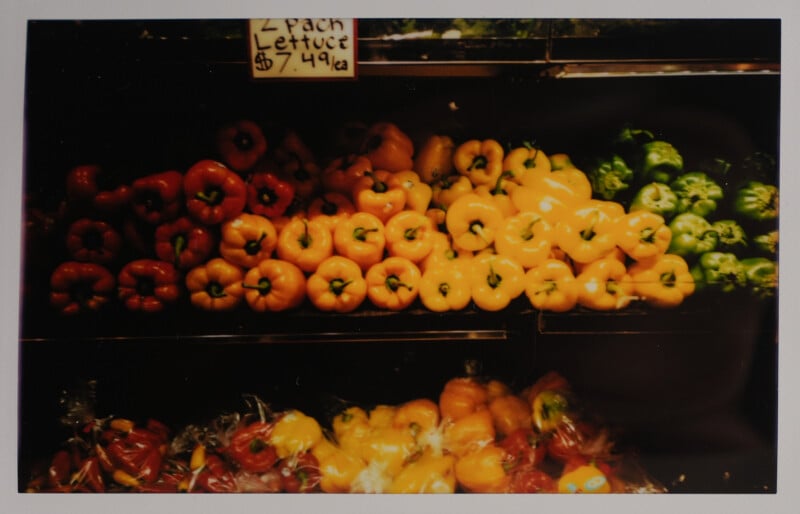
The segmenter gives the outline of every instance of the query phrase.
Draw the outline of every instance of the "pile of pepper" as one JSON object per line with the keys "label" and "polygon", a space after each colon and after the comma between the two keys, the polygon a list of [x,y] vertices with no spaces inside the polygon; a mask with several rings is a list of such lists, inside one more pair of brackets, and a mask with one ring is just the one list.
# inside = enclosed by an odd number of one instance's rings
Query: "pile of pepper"
{"label": "pile of pepper", "polygon": [[[70,260],[57,266],[51,275],[51,304],[65,314],[96,310],[115,300],[132,310],[154,312],[186,299],[199,310],[228,310],[244,305],[255,311],[280,311],[308,305],[323,311],[350,312],[366,304],[378,309],[401,310],[415,304],[436,312],[464,309],[471,304],[484,311],[499,311],[524,294],[534,308],[562,312],[579,306],[596,310],[620,309],[638,300],[659,308],[676,307],[697,288],[708,287],[723,290],[748,286],[761,295],[773,294],[777,284],[776,260],[765,254],[739,259],[739,249],[759,245],[774,252],[777,244],[777,186],[751,179],[732,194],[737,219],[713,218],[728,193],[704,171],[684,172],[682,157],[671,144],[656,140],[649,131],[626,129],[615,144],[613,158],[587,163],[583,172],[564,154],[548,155],[529,143],[506,149],[495,139],[455,141],[445,135],[428,136],[416,150],[411,138],[391,122],[378,122],[367,128],[354,153],[340,156],[321,166],[296,131],[289,130],[272,149],[257,123],[245,120],[221,127],[217,140],[218,160],[201,159],[184,172],[169,170],[138,178],[130,184],[114,184],[109,173],[97,166],[77,166],[67,177],[67,250]],[[773,228],[747,241],[742,224]]]}
{"label": "pile of pepper", "polygon": [[152,419],[140,425],[128,419],[111,417],[71,425],[75,433],[49,461],[33,471],[27,492],[131,492],[392,493],[557,493],[662,492],[666,490],[633,466],[628,457],[616,451],[608,430],[578,413],[574,395],[564,377],[551,372],[517,394],[501,381],[471,377],[454,377],[445,383],[437,400],[417,398],[398,405],[380,404],[367,409],[355,406],[343,407],[331,419],[319,421],[295,409],[276,412],[256,398],[248,397],[250,408],[245,414],[225,414],[204,425],[189,425],[176,432]]}

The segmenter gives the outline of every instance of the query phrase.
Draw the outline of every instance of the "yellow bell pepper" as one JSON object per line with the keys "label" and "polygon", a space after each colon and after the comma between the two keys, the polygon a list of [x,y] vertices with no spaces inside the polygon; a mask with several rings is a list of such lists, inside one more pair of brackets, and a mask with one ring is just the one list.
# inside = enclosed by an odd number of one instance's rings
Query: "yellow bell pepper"
{"label": "yellow bell pepper", "polygon": [[471,287],[468,277],[459,266],[443,264],[427,267],[421,277],[419,288],[419,297],[424,306],[428,309],[435,312],[457,311],[465,308],[471,300]]}
{"label": "yellow bell pepper", "polygon": [[418,267],[411,261],[403,257],[389,257],[381,262],[370,267],[366,274],[365,278],[367,285],[367,295],[371,302],[378,308],[398,311],[406,308],[412,304],[419,294],[419,285],[421,274]]}
{"label": "yellow bell pepper", "polygon": [[575,262],[585,263],[597,260],[609,254],[617,245],[616,225],[613,219],[602,210],[590,204],[579,205],[571,211],[560,221],[555,226],[555,243]]}
{"label": "yellow bell pepper", "polygon": [[345,257],[334,255],[322,261],[315,272],[307,279],[307,295],[311,302],[321,311],[350,312],[359,307],[366,297],[366,282],[362,276],[360,267],[353,261]]}
{"label": "yellow bell pepper", "polygon": [[366,463],[358,457],[338,448],[327,440],[324,440],[312,449],[312,454],[318,459],[320,474],[320,489],[327,493],[350,493],[351,485],[366,467]]}
{"label": "yellow bell pepper", "polygon": [[505,436],[515,430],[522,428],[531,428],[532,424],[531,416],[532,412],[529,404],[521,398],[511,394],[497,397],[490,401],[488,408],[493,420],[496,432],[501,436]]}
{"label": "yellow bell pepper", "polygon": [[420,269],[424,272],[431,268],[439,267],[442,265],[449,266],[454,265],[460,267],[462,272],[466,272],[467,268],[463,267],[469,260],[473,256],[472,252],[454,248],[450,237],[448,234],[440,232],[433,232],[431,235],[431,251],[419,264]]}
{"label": "yellow bell pepper", "polygon": [[612,257],[607,257],[588,264],[576,278],[579,285],[578,304],[590,309],[605,311],[626,308],[634,298],[634,284],[624,264]]}
{"label": "yellow bell pepper", "polygon": [[368,464],[374,464],[389,477],[394,477],[399,473],[405,462],[415,451],[417,447],[414,437],[407,429],[401,429],[390,427],[374,428],[362,443],[361,456]]}
{"label": "yellow bell pepper", "polygon": [[511,191],[520,185],[510,180],[511,173],[506,171],[501,174],[494,186],[484,185],[476,186],[473,191],[480,196],[489,199],[497,205],[504,217],[510,217],[520,211],[514,204],[511,199]]}
{"label": "yellow bell pepper", "polygon": [[561,476],[558,482],[558,493],[611,493],[611,487],[608,478],[595,466],[591,464],[587,464],[567,472]]}
{"label": "yellow bell pepper", "polygon": [[558,153],[556,154],[551,154],[549,157],[551,171],[555,171],[563,169],[571,168],[575,168],[575,167],[568,154],[562,153]]}
{"label": "yellow bell pepper", "polygon": [[242,213],[222,225],[219,249],[221,257],[235,265],[248,269],[254,267],[261,261],[270,257],[277,246],[278,233],[270,220],[262,216],[246,213]]}
{"label": "yellow bell pepper", "polygon": [[493,185],[500,176],[503,170],[504,151],[502,145],[494,139],[479,140],[475,139],[467,141],[458,146],[454,153],[453,160],[454,167],[458,173],[469,178],[470,182],[476,186],[489,184]]}
{"label": "yellow bell pepper", "polygon": [[398,407],[394,414],[392,425],[394,428],[410,430],[415,439],[420,432],[428,431],[437,427],[440,421],[438,404],[427,398],[421,398],[406,402]]}
{"label": "yellow bell pepper", "polygon": [[680,305],[686,297],[694,293],[695,289],[695,283],[687,264],[683,257],[673,254],[664,254],[651,259],[638,262],[631,266],[628,271],[633,281],[635,293],[650,305],[660,308],[671,308]]}
{"label": "yellow bell pepper", "polygon": [[361,149],[361,153],[365,154],[376,170],[385,170],[393,172],[412,169],[414,149],[412,140],[396,125],[390,122],[379,122],[370,126],[367,131]]}
{"label": "yellow bell pepper", "polygon": [[384,224],[379,218],[371,214],[363,212],[357,212],[337,225],[333,235],[335,253],[353,260],[365,272],[373,265],[379,262],[383,259],[386,242]]}
{"label": "yellow bell pepper", "polygon": [[443,135],[431,135],[425,141],[417,153],[414,159],[414,170],[423,182],[431,184],[443,177],[447,176],[452,172],[453,166],[454,142],[449,136]]}
{"label": "yellow bell pepper", "polygon": [[557,259],[548,259],[539,265],[527,271],[525,278],[525,293],[534,308],[544,311],[564,312],[576,307],[578,294],[578,283],[569,265]]}
{"label": "yellow bell pepper", "polygon": [[323,439],[321,427],[315,419],[297,410],[290,410],[280,416],[274,424],[269,437],[269,442],[275,449],[279,458],[285,459],[311,449]]}
{"label": "yellow bell pepper", "polygon": [[283,229],[278,236],[277,254],[280,259],[293,263],[306,273],[313,273],[321,262],[333,254],[333,242],[332,235],[328,227],[321,221],[298,217],[291,220]]}
{"label": "yellow bell pepper", "polygon": [[527,175],[538,174],[546,174],[551,172],[551,164],[550,160],[545,153],[538,148],[526,143],[524,146],[513,149],[506,156],[503,163],[503,170],[511,171],[511,180],[519,184],[523,184],[532,178]]}
{"label": "yellow bell pepper", "polygon": [[391,427],[396,413],[397,407],[395,406],[382,404],[376,406],[370,410],[368,422],[371,428],[386,428]]}
{"label": "yellow bell pepper", "polygon": [[512,202],[519,212],[532,212],[536,213],[542,217],[552,225],[556,223],[565,216],[569,209],[570,204],[544,191],[538,190],[533,187],[521,186],[512,190],[510,196]]}
{"label": "yellow bell pepper", "polygon": [[634,260],[639,261],[653,258],[666,253],[671,241],[672,233],[662,216],[645,210],[632,212],[623,216],[617,220],[618,231],[616,240],[618,247]]}
{"label": "yellow bell pepper", "polygon": [[322,171],[321,180],[324,189],[330,192],[336,192],[348,196],[352,195],[353,185],[368,172],[372,172],[373,168],[372,164],[366,156],[351,154],[346,156],[336,158]]}
{"label": "yellow bell pepper", "polygon": [[361,407],[355,406],[351,406],[335,416],[332,421],[332,426],[334,434],[337,439],[347,432],[356,428],[360,425],[368,426],[368,414]]}
{"label": "yellow bell pepper", "polygon": [[585,201],[591,199],[592,193],[591,183],[583,172],[574,168],[566,168],[546,174],[530,174],[523,177],[522,185],[526,186],[558,198],[567,203],[572,204]]}
{"label": "yellow bell pepper", "polygon": [[499,209],[491,202],[473,193],[459,197],[448,209],[446,217],[447,230],[453,239],[453,244],[458,248],[470,251],[479,251],[491,245],[499,228],[503,222],[503,216]]}
{"label": "yellow bell pepper", "polygon": [[485,407],[453,421],[444,423],[443,446],[447,451],[460,457],[464,456],[477,450],[482,447],[495,441],[496,433],[491,412]]}
{"label": "yellow bell pepper", "polygon": [[237,266],[221,258],[213,258],[206,263],[194,268],[186,274],[185,283],[193,306],[206,310],[230,310],[237,306],[244,295],[244,290],[242,286],[243,271]]}
{"label": "yellow bell pepper", "polygon": [[306,278],[302,271],[295,265],[287,261],[275,259],[264,259],[246,273],[242,283],[245,299],[252,310],[259,312],[277,312],[295,308],[299,306],[305,298],[306,290]]}
{"label": "yellow bell pepper", "polygon": [[416,172],[409,170],[395,172],[395,176],[406,191],[406,208],[417,212],[424,213],[428,209],[432,199],[432,187],[427,183],[421,181],[419,176]]}
{"label": "yellow bell pepper", "polygon": [[340,221],[355,213],[355,207],[349,197],[343,194],[335,192],[327,192],[313,199],[307,209],[307,218],[310,220],[319,221],[326,225],[332,234]]}
{"label": "yellow bell pepper", "polygon": [[432,186],[432,206],[447,210],[453,202],[462,196],[473,192],[473,185],[467,177],[459,175],[448,175],[436,181]]}
{"label": "yellow bell pepper", "polygon": [[522,294],[525,288],[525,271],[517,261],[507,256],[488,254],[484,254],[475,257],[472,261],[470,273],[471,292],[473,300],[479,308],[489,311],[498,311],[508,306],[510,302]]}
{"label": "yellow bell pepper", "polygon": [[494,244],[498,254],[510,257],[519,263],[523,268],[528,269],[537,265],[549,258],[554,239],[554,234],[551,224],[535,212],[528,211],[519,213],[511,218],[507,218],[504,224],[500,229],[495,239]]}
{"label": "yellow bell pepper", "polygon": [[585,206],[597,208],[605,213],[613,220],[617,220],[626,214],[625,208],[621,203],[613,201],[593,199],[581,203]]}
{"label": "yellow bell pepper", "polygon": [[394,215],[386,222],[385,229],[386,245],[389,255],[405,258],[415,263],[419,263],[429,255],[433,247],[433,235],[437,232],[431,221],[425,214],[411,210],[404,210]]}
{"label": "yellow bell pepper", "polygon": [[430,452],[426,451],[406,464],[393,480],[386,492],[404,494],[454,493],[456,487],[455,468],[456,458],[451,455],[435,455]]}
{"label": "yellow bell pepper", "polygon": [[501,448],[493,444],[484,447],[472,453],[460,457],[455,466],[455,472],[457,483],[466,490],[473,493],[499,493],[507,490],[510,479],[506,472],[504,464],[508,458],[507,452]]}
{"label": "yellow bell pepper", "polygon": [[379,170],[368,172],[353,185],[353,202],[358,211],[372,214],[380,219],[384,223],[391,217],[405,208],[407,195],[406,190],[394,174],[384,170]]}
{"label": "yellow bell pepper", "polygon": [[424,214],[430,219],[433,226],[438,232],[446,233],[446,212],[443,208],[433,207],[428,209]]}

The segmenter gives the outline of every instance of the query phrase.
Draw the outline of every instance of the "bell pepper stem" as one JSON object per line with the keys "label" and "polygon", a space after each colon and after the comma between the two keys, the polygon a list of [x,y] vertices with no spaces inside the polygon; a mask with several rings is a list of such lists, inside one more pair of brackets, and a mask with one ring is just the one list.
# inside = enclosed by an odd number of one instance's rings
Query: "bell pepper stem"
{"label": "bell pepper stem", "polygon": [[385,283],[388,289],[392,291],[392,292],[396,292],[400,287],[404,287],[410,291],[414,288],[409,284],[403,282],[395,275],[391,275],[386,279]]}
{"label": "bell pepper stem", "polygon": [[174,259],[174,263],[176,267],[179,262],[180,256],[186,248],[187,244],[187,238],[183,234],[179,234],[173,239]]}
{"label": "bell pepper stem", "polygon": [[476,220],[471,222],[469,226],[469,231],[474,234],[481,238],[482,240],[488,244],[491,243],[485,235],[483,229],[483,224],[480,220]]}
{"label": "bell pepper stem", "polygon": [[487,281],[490,287],[494,289],[500,286],[502,281],[502,277],[494,270],[493,266],[489,266],[489,274],[487,277]]}
{"label": "bell pepper stem", "polygon": [[298,241],[302,248],[306,249],[310,247],[312,243],[312,239],[310,236],[308,229],[308,220],[303,219],[304,228],[304,232],[298,237]]}
{"label": "bell pepper stem", "polygon": [[227,294],[224,287],[217,282],[213,281],[207,285],[206,290],[210,297],[215,298],[221,298],[227,296]]}
{"label": "bell pepper stem", "polygon": [[348,284],[352,283],[352,280],[344,280],[340,278],[336,278],[329,282],[329,290],[336,296],[340,296]]}
{"label": "bell pepper stem", "polygon": [[488,159],[483,155],[478,155],[474,157],[470,165],[466,170],[471,171],[474,169],[485,169],[488,164]]}
{"label": "bell pepper stem", "polygon": [[245,252],[249,255],[254,255],[258,254],[261,250],[263,241],[267,236],[266,232],[262,232],[258,240],[251,240],[247,241],[244,247]]}
{"label": "bell pepper stem", "polygon": [[366,171],[364,175],[370,177],[373,181],[372,190],[377,193],[385,193],[388,189],[388,185],[384,182],[380,180],[376,177],[375,173],[370,171]]}
{"label": "bell pepper stem", "polygon": [[366,241],[367,234],[371,232],[377,232],[378,230],[377,228],[373,228],[369,229],[362,227],[356,227],[353,232],[353,237],[357,240],[362,242]]}
{"label": "bell pepper stem", "polygon": [[267,277],[262,277],[256,285],[242,283],[242,287],[246,289],[250,289],[257,290],[263,296],[268,294],[271,290],[271,282]]}
{"label": "bell pepper stem", "polygon": [[416,227],[406,229],[403,234],[404,238],[407,240],[412,241],[416,239],[420,228],[422,228],[420,226],[416,226]]}
{"label": "bell pepper stem", "polygon": [[444,282],[440,284],[439,285],[438,290],[441,295],[445,297],[447,297],[449,293],[450,289],[450,284]]}
{"label": "bell pepper stem", "polygon": [[210,192],[200,191],[195,194],[195,197],[211,205],[215,205],[219,203],[220,199],[220,191],[216,189],[212,189]]}

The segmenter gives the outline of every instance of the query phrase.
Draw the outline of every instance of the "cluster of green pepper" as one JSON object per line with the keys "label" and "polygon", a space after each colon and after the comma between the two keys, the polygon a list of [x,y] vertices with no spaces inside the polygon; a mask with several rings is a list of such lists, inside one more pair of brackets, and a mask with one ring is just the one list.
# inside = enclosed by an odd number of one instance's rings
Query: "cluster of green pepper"
{"label": "cluster of green pepper", "polygon": [[659,214],[668,222],[672,237],[668,252],[680,255],[690,264],[697,288],[726,292],[748,290],[758,297],[775,296],[778,282],[778,227],[779,195],[776,160],[768,154],[755,153],[736,166],[720,158],[694,164],[688,172],[682,155],[673,144],[659,139],[649,130],[625,127],[615,136],[610,154],[588,160],[585,165],[595,197],[619,201],[630,211],[645,210]]}

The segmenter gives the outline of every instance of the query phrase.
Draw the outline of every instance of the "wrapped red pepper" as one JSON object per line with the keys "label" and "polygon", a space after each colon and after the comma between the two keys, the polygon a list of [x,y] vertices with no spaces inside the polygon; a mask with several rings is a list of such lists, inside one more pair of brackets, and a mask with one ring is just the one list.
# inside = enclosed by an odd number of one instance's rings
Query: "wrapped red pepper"
{"label": "wrapped red pepper", "polygon": [[256,123],[249,120],[241,120],[225,125],[218,130],[216,140],[217,148],[223,161],[228,164],[230,168],[238,172],[244,172],[252,168],[265,153],[267,149],[267,142],[261,129]]}
{"label": "wrapped red pepper", "polygon": [[133,192],[132,205],[134,213],[142,220],[153,225],[176,218],[179,214],[182,207],[182,192],[183,178],[182,174],[176,171],[167,171],[153,174],[135,180],[132,185]]}
{"label": "wrapped red pepper", "polygon": [[247,200],[247,186],[241,177],[221,163],[211,160],[201,160],[192,166],[187,172],[184,178],[183,189],[186,199],[186,205],[189,215],[197,221],[206,225],[217,225],[235,217],[243,211]]}
{"label": "wrapped red pepper", "polygon": [[261,421],[257,421],[244,427],[239,428],[232,437],[230,444],[226,450],[227,455],[239,465],[245,471],[260,473],[270,470],[279,459],[275,448],[269,444],[270,435],[273,429],[273,424]]}
{"label": "wrapped red pepper", "polygon": [[72,223],[67,231],[66,246],[70,255],[74,260],[82,262],[93,262],[99,264],[107,264],[113,261],[118,255],[122,245],[122,239],[118,232],[107,222],[100,220],[94,220],[87,218],[81,218]]}
{"label": "wrapped red pepper", "polygon": [[172,263],[151,259],[140,259],[127,263],[118,274],[118,295],[128,309],[134,311],[155,312],[163,310],[167,305],[176,301],[180,296],[179,276]]}
{"label": "wrapped red pepper", "polygon": [[159,226],[155,232],[155,253],[159,259],[173,264],[175,268],[182,270],[190,269],[199,265],[208,259],[216,246],[216,238],[208,228],[193,221],[187,215],[173,221],[167,222]]}
{"label": "wrapped red pepper", "polygon": [[50,303],[64,314],[74,314],[85,311],[95,311],[108,302],[114,292],[115,284],[115,278],[108,269],[99,264],[70,261],[58,266],[51,276],[51,288]]}
{"label": "wrapped red pepper", "polygon": [[247,206],[251,213],[271,218],[283,215],[293,201],[295,194],[294,186],[288,181],[279,178],[270,171],[261,171],[253,174],[247,186]]}
{"label": "wrapped red pepper", "polygon": [[281,479],[281,487],[282,491],[290,493],[306,493],[320,491],[319,486],[321,479],[321,475],[318,459],[310,452],[301,452],[292,459],[285,459],[281,460],[278,471]]}
{"label": "wrapped red pepper", "polygon": [[212,454],[207,456],[204,467],[198,474],[194,485],[202,491],[213,493],[233,493],[239,491],[234,475],[223,460],[218,455]]}
{"label": "wrapped red pepper", "polygon": [[116,471],[122,471],[142,484],[151,484],[155,482],[159,475],[162,462],[162,453],[168,440],[164,435],[143,427],[134,427],[127,431],[113,430],[108,430],[104,435],[109,441],[105,449]]}
{"label": "wrapped red pepper", "polygon": [[66,186],[67,198],[72,202],[76,202],[88,205],[94,210],[104,213],[114,213],[120,211],[129,204],[132,196],[132,188],[127,184],[119,184],[114,182],[110,174],[97,165],[81,165],[73,168],[68,172]]}

